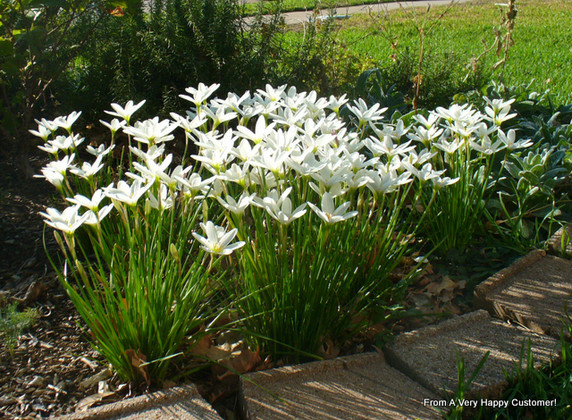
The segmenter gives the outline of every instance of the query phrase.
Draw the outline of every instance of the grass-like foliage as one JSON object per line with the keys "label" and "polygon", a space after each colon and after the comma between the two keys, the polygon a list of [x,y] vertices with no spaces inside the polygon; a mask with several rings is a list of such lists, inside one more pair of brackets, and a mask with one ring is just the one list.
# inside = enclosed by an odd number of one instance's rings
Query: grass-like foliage
{"label": "grass-like foliage", "polygon": [[[268,86],[252,94],[229,94],[226,99],[210,99],[218,85],[189,88],[180,98],[192,104],[185,116],[171,112],[172,119],[133,121],[131,115],[144,104],[112,105],[114,121],[104,123],[112,132],[112,144],[86,148],[95,158],[80,161],[82,139],[71,128],[79,113],[40,122],[34,134],[47,142],[41,147],[55,158],[42,171],[42,176],[56,186],[71,206],[60,212],[49,208],[44,215],[47,224],[62,232],[55,235],[67,261],[59,276],[93,334],[96,346],[126,378],[162,379],[188,333],[196,339],[213,318],[230,309],[251,345],[274,357],[295,360],[315,356],[365,326],[369,309],[386,314],[401,301],[408,279],[395,280],[389,275],[399,264],[422,228],[436,246],[445,240],[458,247],[471,219],[435,205],[451,201],[481,214],[480,202],[489,183],[490,173],[480,165],[497,151],[529,146],[529,141],[514,139],[499,128],[499,121],[510,118],[510,102],[489,101],[483,113],[467,105],[401,117],[396,113],[391,124],[379,104],[370,107],[361,99],[350,103],[345,97],[320,98],[315,92],[299,92],[294,88]],[[165,143],[177,140],[185,149],[181,156],[167,153]],[[113,148],[122,149],[119,162],[114,161]],[[113,144],[120,133],[126,144]],[[231,308],[223,306],[227,298],[234,299]]]}
{"label": "grass-like foliage", "polygon": [[[563,329],[567,332],[568,336],[562,333],[560,343],[560,358],[552,360],[549,364],[540,368],[535,368],[535,361],[531,346],[530,341],[523,341],[519,360],[515,365],[515,369],[505,373],[508,386],[498,398],[498,400],[509,401],[507,407],[493,409],[480,406],[477,410],[463,410],[463,406],[457,406],[449,413],[444,416],[448,419],[476,419],[480,420],[497,419],[537,418],[552,419],[570,418],[572,414],[572,408],[569,397],[572,390],[572,383],[570,379],[572,374],[572,361],[570,357],[572,346],[570,341],[571,325],[569,316]],[[454,398],[461,400],[470,382],[463,381],[464,375],[464,365],[458,363],[459,384]],[[487,354],[477,366],[476,373],[486,362]],[[530,404],[536,401],[545,402],[548,404]]]}

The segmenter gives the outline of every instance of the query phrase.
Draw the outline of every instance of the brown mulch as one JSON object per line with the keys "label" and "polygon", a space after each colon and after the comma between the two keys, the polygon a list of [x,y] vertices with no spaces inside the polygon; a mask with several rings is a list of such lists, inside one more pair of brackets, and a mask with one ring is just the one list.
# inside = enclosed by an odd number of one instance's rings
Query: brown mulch
{"label": "brown mulch", "polygon": [[[97,393],[98,383],[79,385],[86,379],[106,369],[106,365],[85,338],[77,312],[59,285],[44,251],[43,236],[43,222],[38,212],[53,204],[54,190],[42,179],[24,179],[12,161],[5,159],[0,161],[0,292],[0,304],[17,302],[19,311],[35,307],[41,317],[17,341],[12,353],[1,342],[0,349],[0,418],[40,418],[73,412],[77,403],[90,394]],[[43,163],[39,157],[31,157],[31,163],[37,174]],[[56,252],[52,242],[47,240],[49,252]]]}

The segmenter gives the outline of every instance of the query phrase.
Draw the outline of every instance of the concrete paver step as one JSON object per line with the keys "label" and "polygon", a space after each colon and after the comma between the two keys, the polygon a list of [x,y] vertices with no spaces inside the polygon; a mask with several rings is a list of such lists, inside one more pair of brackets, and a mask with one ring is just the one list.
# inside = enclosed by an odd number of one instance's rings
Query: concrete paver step
{"label": "concrete paver step", "polygon": [[492,276],[478,286],[475,291],[475,305],[486,309],[492,314],[502,319],[511,319],[537,332],[549,334],[558,338],[563,327],[562,321],[565,317],[565,311],[568,307],[572,316],[572,261],[554,256],[546,255],[544,251],[535,250],[503,270]]}
{"label": "concrete paver step", "polygon": [[487,351],[491,351],[489,357],[469,389],[469,396],[475,397],[480,392],[482,397],[497,397],[506,385],[503,369],[510,372],[519,360],[523,341],[531,339],[531,346],[536,362],[541,363],[549,362],[551,357],[558,357],[559,342],[553,338],[537,334],[531,331],[508,324],[493,318],[485,310],[479,310],[444,322],[400,335],[384,349],[388,362],[427,388],[446,397],[452,395],[457,387],[457,355],[464,358],[466,379],[470,376]]}
{"label": "concrete paver step", "polygon": [[169,419],[186,420],[223,420],[201,396],[195,386],[187,385],[153,393],[102,406],[65,416],[59,417],[59,420],[115,419],[132,420],[165,420]]}
{"label": "concrete paver step", "polygon": [[280,368],[248,374],[241,380],[242,390],[242,402],[247,419],[264,419],[271,420],[294,419],[321,419],[325,420],[368,419],[437,419],[441,417],[437,409],[422,404],[424,399],[439,399],[435,395],[385,363],[383,356],[378,353],[366,353],[325,361],[315,362],[289,367]]}

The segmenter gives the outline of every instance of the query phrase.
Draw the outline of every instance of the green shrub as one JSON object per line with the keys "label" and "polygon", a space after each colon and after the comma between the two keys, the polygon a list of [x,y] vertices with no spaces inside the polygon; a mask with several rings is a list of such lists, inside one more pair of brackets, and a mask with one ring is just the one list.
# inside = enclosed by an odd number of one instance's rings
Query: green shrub
{"label": "green shrub", "polygon": [[[188,86],[203,82],[208,84],[219,83],[223,92],[234,91],[240,92],[263,85],[266,71],[265,60],[273,46],[272,37],[279,27],[274,23],[263,24],[258,20],[254,20],[250,28],[243,22],[241,4],[238,0],[159,0],[153,2],[149,11],[142,7],[135,13],[119,20],[109,16],[98,29],[69,74],[76,86],[77,93],[68,104],[87,111],[104,109],[110,102],[125,102],[131,99],[147,99],[145,111],[149,115],[166,115],[167,111],[178,111],[183,109],[178,93]],[[92,111],[90,119],[94,120],[95,116]]]}

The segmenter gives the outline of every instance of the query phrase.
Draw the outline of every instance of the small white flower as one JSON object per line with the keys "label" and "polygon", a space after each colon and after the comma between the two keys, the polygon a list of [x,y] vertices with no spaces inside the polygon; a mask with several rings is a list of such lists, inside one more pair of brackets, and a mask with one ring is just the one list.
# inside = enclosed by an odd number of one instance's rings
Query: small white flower
{"label": "small white flower", "polygon": [[256,198],[252,200],[252,203],[264,208],[275,220],[282,224],[287,225],[298,218],[302,217],[306,212],[306,202],[292,211],[292,203],[288,196],[292,189],[292,187],[288,187],[278,198],[278,192],[275,190],[270,191],[267,197],[263,199]]}
{"label": "small white flower", "polygon": [[117,201],[122,202],[130,206],[135,206],[142,195],[146,193],[153,184],[152,181],[144,186],[140,180],[135,180],[131,186],[122,180],[117,183],[117,187],[113,189],[112,185],[108,186],[104,190],[105,195],[111,199]]}
{"label": "small white flower", "polygon": [[146,144],[153,145],[172,140],[174,139],[174,135],[170,134],[178,127],[178,123],[173,123],[169,120],[159,121],[159,117],[154,117],[156,118],[146,120],[142,122],[136,122],[133,127],[126,127],[122,130],[127,134],[133,136],[134,140]]}
{"label": "small white flower", "polygon": [[115,145],[112,145],[106,148],[104,144],[102,144],[95,148],[92,146],[88,145],[86,149],[86,151],[92,155],[97,157],[101,156],[105,156],[111,152],[115,147]]}
{"label": "small white flower", "polygon": [[119,119],[114,119],[109,123],[105,121],[101,120],[99,122],[106,126],[111,132],[113,136],[116,132],[127,124],[127,121],[125,120],[120,121]]}
{"label": "small white flower", "polygon": [[47,141],[48,137],[53,133],[46,126],[42,124],[38,124],[38,130],[29,130],[30,133],[44,140],[45,141]]}
{"label": "small white flower", "polygon": [[77,194],[72,198],[66,198],[66,200],[74,204],[82,206],[86,208],[95,212],[99,209],[99,205],[105,197],[103,190],[99,189],[94,192],[91,198],[89,198],[79,194]]}
{"label": "small white flower", "polygon": [[235,250],[240,248],[246,244],[242,241],[231,244],[230,243],[235,237],[237,233],[237,229],[235,228],[228,232],[222,227],[214,225],[210,220],[206,224],[200,223],[201,228],[207,236],[206,238],[194,232],[192,233],[196,240],[197,240],[202,244],[201,248],[210,253],[218,255],[230,255]]}
{"label": "small white flower", "polygon": [[55,124],[59,127],[65,129],[69,134],[71,131],[71,127],[80,116],[82,111],[78,112],[75,111],[73,112],[67,116],[63,116],[57,117],[54,121]]}
{"label": "small white flower", "polygon": [[63,135],[58,136],[53,140],[48,141],[49,145],[63,151],[74,150],[86,139],[81,137],[77,134],[73,136],[61,136]]}
{"label": "small white flower", "polygon": [[70,168],[70,172],[82,178],[87,179],[92,177],[104,167],[102,163],[102,154],[96,158],[96,159],[92,164],[88,162],[83,162],[81,168],[73,167]]}
{"label": "small white flower", "polygon": [[169,193],[168,187],[164,184],[160,184],[159,193],[157,197],[151,192],[148,193],[148,198],[150,207],[154,209],[165,210],[171,208],[173,205],[173,197]]}
{"label": "small white flower", "polygon": [[501,142],[505,145],[508,150],[513,150],[521,148],[525,148],[529,147],[534,143],[529,139],[523,139],[516,142],[516,132],[514,129],[510,129],[506,135],[502,130],[498,129],[498,137]]}
{"label": "small white flower", "polygon": [[234,214],[240,215],[244,214],[245,210],[250,204],[255,196],[255,194],[250,195],[243,193],[237,201],[232,197],[228,195],[226,196],[226,200],[224,200],[220,197],[216,197],[218,202],[226,209]]}
{"label": "small white flower", "polygon": [[326,192],[322,195],[321,204],[321,209],[309,202],[308,205],[326,224],[334,224],[356,216],[359,213],[356,211],[346,212],[346,211],[350,205],[349,201],[344,203],[337,208],[335,208],[334,201],[330,193]]}
{"label": "small white flower", "polygon": [[220,86],[220,84],[214,84],[210,86],[207,86],[200,82],[197,88],[189,87],[184,90],[192,96],[184,95],[178,95],[183,99],[187,100],[193,103],[197,108],[213,94]]}
{"label": "small white flower", "polygon": [[129,124],[130,119],[133,114],[140,108],[144,105],[146,101],[144,100],[139,103],[135,105],[133,101],[129,100],[127,104],[123,107],[116,103],[112,103],[111,106],[115,112],[105,110],[104,112],[110,115],[118,117],[123,119]]}
{"label": "small white flower", "polygon": [[364,126],[367,122],[375,122],[381,120],[387,108],[380,108],[380,104],[378,103],[369,108],[363,99],[359,98],[358,100],[354,101],[355,106],[351,105],[348,105],[348,109],[358,118],[360,127]]}
{"label": "small white flower", "polygon": [[40,212],[40,213],[45,219],[45,223],[54,228],[55,229],[62,231],[68,234],[73,234],[87,219],[90,216],[86,214],[80,216],[78,212],[80,205],[75,205],[65,209],[61,214],[57,209],[51,208],[47,208],[46,213]]}

